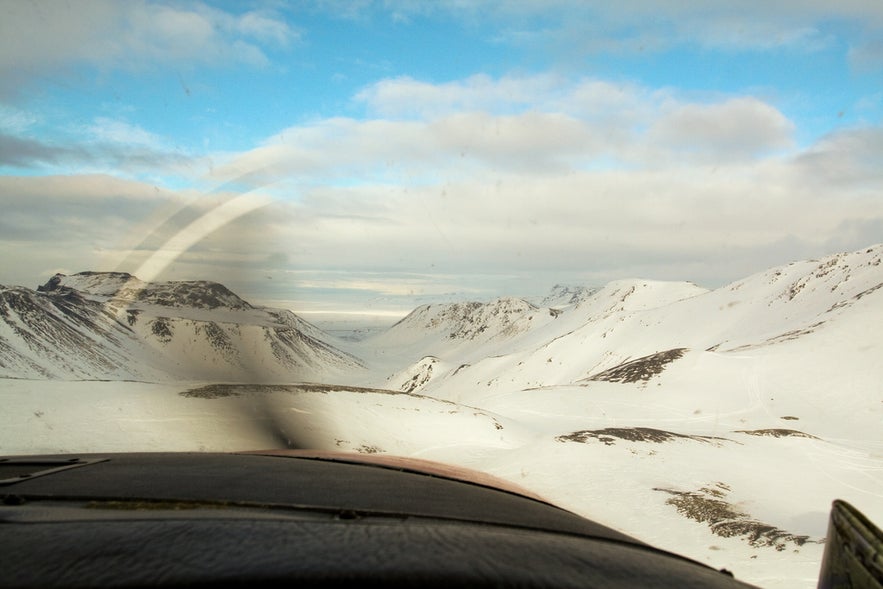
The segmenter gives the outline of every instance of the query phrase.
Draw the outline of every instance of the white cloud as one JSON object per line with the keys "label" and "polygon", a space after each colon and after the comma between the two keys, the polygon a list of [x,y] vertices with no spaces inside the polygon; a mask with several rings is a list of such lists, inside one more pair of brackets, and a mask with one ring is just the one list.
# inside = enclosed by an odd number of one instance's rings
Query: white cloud
{"label": "white cloud", "polygon": [[[664,279],[687,279],[713,286],[791,259],[783,256],[812,257],[841,240],[845,220],[883,218],[883,202],[834,187],[801,190],[812,178],[799,178],[792,162],[776,163],[708,168],[578,173],[541,178],[501,173],[485,180],[475,178],[442,186],[393,186],[353,187],[310,191],[286,213],[274,214],[275,224],[265,228],[278,242],[293,244],[288,263],[304,269],[346,268],[355,273],[382,269],[393,278],[402,272],[453,273],[473,277],[471,286],[497,287],[499,283],[480,276],[507,273],[517,277],[507,282],[510,292],[531,292],[540,283],[590,274],[597,281],[632,275]],[[310,284],[332,287],[335,281],[314,281]],[[787,251],[783,250],[783,239],[790,236]]]}
{"label": "white cloud", "polygon": [[851,65],[856,69],[860,71],[871,71],[883,69],[883,42],[878,37],[868,40],[862,41],[851,47],[848,56]]}
{"label": "white cloud", "polygon": [[42,142],[0,132],[0,165],[18,168],[32,168],[48,164],[51,165],[70,158],[75,158],[84,156],[80,150],[46,144]]}
{"label": "white cloud", "polygon": [[49,173],[64,173],[73,168],[79,174],[121,173],[135,175],[143,179],[145,174],[158,178],[195,178],[202,163],[165,138],[142,127],[119,118],[97,117],[88,123],[71,123],[52,126],[36,115],[10,107],[0,110],[0,165],[16,169],[41,169]]}
{"label": "white cloud", "polygon": [[235,26],[236,29],[243,34],[265,42],[269,42],[281,46],[287,46],[291,41],[299,36],[286,22],[255,12],[248,12],[237,19]]}
{"label": "white cloud", "polygon": [[883,158],[883,128],[878,126],[841,130],[824,137],[819,142],[799,155],[796,162],[800,171],[815,182],[822,182],[827,186],[840,186],[854,190],[864,190],[875,198],[879,198],[881,182],[883,184],[883,168],[879,165]]}
{"label": "white cloud", "polygon": [[0,92],[11,93],[28,77],[81,62],[103,67],[137,69],[157,64],[174,63],[178,68],[193,65],[225,65],[239,63],[262,66],[268,63],[263,47],[286,46],[300,35],[286,22],[270,13],[256,12],[233,14],[198,2],[165,4],[140,0],[117,2],[113,0],[91,0],[73,3],[41,2],[21,2],[5,0],[0,6],[4,18],[0,22]]}
{"label": "white cloud", "polygon": [[9,132],[13,134],[19,134],[25,131],[39,122],[40,118],[36,113],[16,108],[11,106],[0,104],[0,130]]}
{"label": "white cloud", "polygon": [[670,18],[675,34],[675,41],[681,43],[695,43],[705,47],[739,51],[750,50],[760,51],[783,48],[795,50],[814,51],[828,46],[832,41],[829,35],[820,30],[817,24],[829,18],[828,14],[786,6],[765,8],[757,4],[740,4],[733,2],[704,3],[698,10],[672,9],[672,5],[649,9],[648,18]]}
{"label": "white cloud", "polygon": [[125,121],[103,117],[99,117],[86,127],[86,132],[95,140],[101,142],[116,143],[124,145],[133,145],[149,147],[160,147],[165,143],[159,136],[136,125],[131,124]]}
{"label": "white cloud", "polygon": [[607,148],[603,137],[599,137],[580,120],[563,114],[528,112],[509,116],[495,116],[484,113],[453,114],[430,122],[374,120],[363,121],[335,118],[287,129],[265,145],[236,156],[226,163],[215,167],[213,176],[219,180],[246,177],[259,184],[288,180],[340,183],[396,180],[405,183],[437,180],[443,177],[482,174],[495,170],[513,170],[543,174],[581,164]]}
{"label": "white cloud", "polygon": [[[0,198],[4,205],[4,214],[0,219],[0,246],[5,256],[0,283],[39,284],[49,278],[42,273],[49,267],[65,267],[74,270],[121,270],[133,272],[141,268],[146,272],[161,267],[160,261],[176,258],[167,273],[178,278],[192,278],[193,264],[211,268],[220,275],[242,264],[253,263],[260,252],[266,252],[268,235],[262,223],[244,222],[243,218],[272,199],[259,193],[243,195],[220,192],[201,194],[195,191],[171,191],[152,184],[102,175],[35,176],[0,176]],[[182,233],[186,226],[193,230]]]}
{"label": "white cloud", "polygon": [[[359,93],[359,99],[368,102],[372,110],[390,117],[361,120],[345,118],[323,119],[285,129],[257,148],[229,158],[214,170],[215,177],[223,180],[247,175],[259,183],[291,180],[307,184],[321,181],[339,185],[355,182],[434,182],[441,178],[459,179],[497,174],[549,174],[600,167],[678,165],[748,160],[792,148],[793,124],[773,106],[754,97],[725,97],[713,102],[690,102],[671,93],[589,79],[568,80],[551,76],[505,77],[497,80],[483,76],[437,85],[407,79],[385,80]],[[421,103],[420,112],[409,105]]]}
{"label": "white cloud", "polygon": [[129,238],[140,222],[150,218],[157,210],[173,202],[178,197],[159,187],[102,175],[33,177],[0,176],[0,199],[3,203],[4,213],[0,219],[0,248],[4,253],[3,276],[0,282],[34,285],[45,281],[48,277],[39,273],[48,267],[69,267],[77,270],[101,269],[102,252],[118,247]]}
{"label": "white cloud", "polygon": [[355,99],[365,104],[371,113],[381,116],[399,118],[435,118],[456,112],[469,111],[499,111],[521,110],[553,95],[556,89],[566,84],[565,80],[553,75],[540,75],[525,77],[504,77],[495,79],[482,73],[465,79],[446,83],[434,84],[407,77],[382,80],[365,88],[356,95]]}
{"label": "white cloud", "polygon": [[782,113],[770,105],[751,97],[740,97],[713,104],[680,104],[664,113],[653,123],[647,135],[650,142],[672,150],[680,158],[685,152],[694,154],[709,162],[730,157],[751,157],[764,153],[790,147],[795,126]]}
{"label": "white cloud", "polygon": [[[484,294],[534,292],[557,281],[604,281],[625,276],[692,280],[710,287],[796,257],[809,257],[874,236],[882,220],[883,132],[880,127],[846,129],[803,149],[792,145],[792,123],[771,104],[750,96],[716,97],[700,102],[673,93],[591,79],[569,80],[555,77],[509,77],[504,80],[473,79],[435,86],[411,80],[394,80],[386,89],[418,90],[432,100],[432,115],[399,110],[399,96],[377,100],[377,116],[369,119],[329,118],[287,128],[253,150],[230,155],[215,167],[215,180],[227,183],[218,192],[265,185],[281,198],[270,206],[245,215],[179,253],[165,277],[213,279],[241,284],[272,275],[274,298],[292,298],[299,287],[327,298],[336,288],[371,296],[403,297],[412,290],[432,290],[422,275],[444,276],[443,284]],[[233,195],[219,194],[185,202],[185,195],[104,176],[0,179],[0,194],[5,206],[0,229],[4,251],[13,254],[3,272],[23,274],[51,265],[88,269],[113,260],[134,272],[149,254],[202,213]],[[94,132],[106,142],[156,142],[149,132],[116,119],[96,120]],[[511,98],[498,113],[490,106],[503,87]],[[28,285],[46,277],[27,278]]]}
{"label": "white cloud", "polygon": [[235,15],[198,3],[186,5],[162,5],[150,3],[138,3],[122,15],[123,25],[122,36],[113,49],[108,51],[105,58],[125,67],[127,61],[143,59],[159,62],[222,64],[226,62],[240,62],[262,66],[269,63],[262,49],[254,41],[283,47],[298,36],[285,21],[253,12]]}
{"label": "white cloud", "polygon": [[[868,167],[880,159],[883,131],[867,129],[830,137],[796,157],[614,170],[574,170],[542,175],[522,172],[517,166],[496,168],[492,173],[443,176],[437,183],[407,182],[335,185],[331,169],[326,180],[298,184],[299,198],[280,201],[236,220],[179,255],[165,278],[203,278],[249,285],[250,292],[272,298],[334,297],[334,289],[343,289],[349,306],[356,290],[365,298],[440,292],[426,276],[441,277],[446,290],[472,291],[476,296],[536,292],[558,281],[597,283],[626,276],[692,280],[710,287],[796,257],[811,257],[873,238],[883,219],[879,174]],[[39,283],[48,277],[33,273],[51,266],[135,271],[153,251],[196,217],[233,195],[198,198],[161,190],[146,184],[108,177],[1,178],[0,191],[5,207],[2,222],[3,250],[10,253],[1,282]],[[852,154],[859,159],[849,173],[830,173],[849,162]],[[395,149],[405,155],[410,147],[397,143]],[[824,165],[809,158],[830,158]]]}
{"label": "white cloud", "polygon": [[[514,288],[580,276],[597,282],[632,275],[664,279],[687,279],[713,286],[796,257],[818,256],[836,244],[855,243],[879,225],[854,221],[883,218],[883,200],[879,196],[883,133],[875,127],[834,134],[803,150],[793,144],[793,123],[772,105],[752,96],[716,97],[699,103],[673,93],[591,80],[507,77],[505,81],[479,77],[438,86],[403,78],[382,83],[359,96],[390,118],[321,120],[287,129],[257,149],[235,156],[218,172],[231,175],[258,168],[262,182],[279,182],[280,192],[295,195],[288,209],[282,206],[269,229],[283,243],[296,244],[286,263],[306,268],[347,268],[356,273],[382,268],[392,276],[408,272],[452,273],[487,289]],[[427,97],[425,112],[409,109],[407,96]],[[358,279],[363,288],[385,293],[390,288]],[[510,97],[497,112],[486,106],[501,95]],[[479,277],[501,273],[516,277],[504,280]],[[318,280],[311,285],[333,287],[335,282]]]}
{"label": "white cloud", "polygon": [[622,82],[615,83],[597,79],[586,78],[575,81],[559,75],[543,74],[494,78],[480,73],[462,80],[434,84],[405,77],[382,80],[362,89],[355,97],[356,101],[365,105],[370,115],[383,118],[430,120],[456,113],[479,111],[497,114],[514,114],[531,110],[577,114],[583,118],[608,119],[612,116],[623,115],[633,118],[641,115],[641,111],[647,109],[648,91],[632,83]]}
{"label": "white cloud", "polygon": [[[497,24],[496,39],[507,43],[535,45],[554,49],[562,54],[633,53],[651,52],[687,44],[715,50],[742,51],[764,51],[776,49],[805,52],[812,52],[831,45],[838,27],[844,23],[866,31],[870,39],[878,36],[883,27],[883,4],[864,0],[784,0],[775,2],[720,0],[687,3],[676,0],[646,0],[639,2],[585,2],[581,0],[474,0],[468,3],[455,0],[416,4],[408,0],[387,0],[384,5],[391,16],[405,22],[432,12],[445,14],[469,23],[481,21]],[[541,28],[535,27],[534,22],[542,22]]]}

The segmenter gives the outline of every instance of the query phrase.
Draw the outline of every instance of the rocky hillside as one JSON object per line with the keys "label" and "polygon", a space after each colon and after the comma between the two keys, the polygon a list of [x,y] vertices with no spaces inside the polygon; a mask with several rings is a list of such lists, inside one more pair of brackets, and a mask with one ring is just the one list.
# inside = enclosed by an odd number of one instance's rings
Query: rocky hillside
{"label": "rocky hillside", "polygon": [[388,373],[385,385],[404,390],[419,390],[451,399],[478,385],[490,393],[494,391],[608,381],[631,382],[643,387],[670,364],[682,370],[726,362],[730,370],[739,371],[738,359],[771,347],[771,354],[800,354],[809,372],[835,362],[858,366],[873,361],[873,350],[880,350],[878,330],[883,329],[883,245],[774,268],[711,291],[690,283],[637,280],[619,280],[563,306],[540,308],[510,298],[488,303],[420,307],[377,341],[399,352],[400,366]]}
{"label": "rocky hillside", "polygon": [[0,376],[10,378],[109,379],[164,380],[199,379],[258,382],[306,380],[358,369],[361,361],[333,346],[327,335],[287,310],[254,307],[220,284],[207,281],[145,283],[126,273],[85,272],[69,276],[58,274],[37,289],[0,286]]}

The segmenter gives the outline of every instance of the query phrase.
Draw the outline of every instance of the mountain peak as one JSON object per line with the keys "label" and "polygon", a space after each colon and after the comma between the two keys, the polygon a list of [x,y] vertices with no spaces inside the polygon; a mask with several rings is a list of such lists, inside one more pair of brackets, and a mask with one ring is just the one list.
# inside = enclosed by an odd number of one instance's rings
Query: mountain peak
{"label": "mountain peak", "polygon": [[576,285],[555,284],[550,291],[539,303],[539,307],[558,307],[562,306],[575,305],[587,299],[599,290],[599,288]]}
{"label": "mountain peak", "polygon": [[193,379],[250,380],[291,380],[360,367],[360,360],[336,348],[322,332],[285,310],[253,307],[224,286],[210,281],[188,281],[148,283],[124,272],[83,272],[71,275],[57,273],[35,291],[24,287],[0,288],[0,378]]}
{"label": "mountain peak", "polygon": [[514,326],[520,317],[536,309],[534,305],[523,299],[515,297],[503,297],[487,302],[471,301],[467,302],[426,305],[420,306],[394,326],[391,330],[409,330],[421,333],[428,332],[444,333],[449,340],[471,340],[489,338],[497,335],[513,333]]}
{"label": "mountain peak", "polygon": [[54,292],[62,290],[75,290],[83,294],[104,297],[113,296],[125,287],[139,287],[145,284],[129,273],[119,272],[84,271],[69,275],[57,273],[53,276],[43,285],[37,287],[37,292]]}
{"label": "mountain peak", "polygon": [[167,307],[190,307],[202,309],[224,308],[238,310],[252,309],[251,305],[220,283],[202,280],[158,282],[144,282],[128,272],[111,272],[85,271],[70,275],[58,273],[53,276],[43,285],[37,288],[37,292],[50,293],[58,293],[72,290],[92,299],[103,300],[112,299],[128,303],[137,303],[152,304]]}

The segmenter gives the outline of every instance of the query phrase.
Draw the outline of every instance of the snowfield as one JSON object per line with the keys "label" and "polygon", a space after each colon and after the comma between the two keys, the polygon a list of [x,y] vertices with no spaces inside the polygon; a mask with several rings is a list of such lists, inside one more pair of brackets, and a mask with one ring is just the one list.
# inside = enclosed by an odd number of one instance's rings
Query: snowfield
{"label": "snowfield", "polygon": [[[477,469],[514,482],[554,503],[658,546],[735,573],[740,579],[768,588],[815,587],[831,500],[847,499],[880,525],[883,513],[883,244],[857,251],[778,267],[712,291],[690,284],[625,279],[598,289],[564,289],[537,304],[515,298],[423,306],[383,333],[362,340],[332,337],[288,312],[255,307],[207,283],[145,285],[126,275],[87,274],[57,279],[65,292],[2,288],[0,338],[0,454],[173,450],[247,450],[287,447],[393,454],[435,460]],[[80,358],[62,342],[41,348],[26,335],[30,326],[68,329],[70,342],[92,342],[89,353]],[[157,335],[149,321],[166,317],[171,333]],[[257,379],[264,361],[269,376]]]}

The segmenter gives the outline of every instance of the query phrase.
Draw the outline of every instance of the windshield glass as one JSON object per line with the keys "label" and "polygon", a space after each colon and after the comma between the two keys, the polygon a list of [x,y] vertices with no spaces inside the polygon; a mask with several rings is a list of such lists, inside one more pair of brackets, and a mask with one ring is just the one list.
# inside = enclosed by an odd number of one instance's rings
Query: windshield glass
{"label": "windshield glass", "polygon": [[883,5],[874,2],[736,3],[525,1],[89,2],[3,1],[0,37],[0,455],[133,451],[230,451],[293,448],[422,458],[493,474],[574,512],[765,587],[806,587],[816,582],[831,500],[848,499],[877,523],[883,521],[883,92]]}

